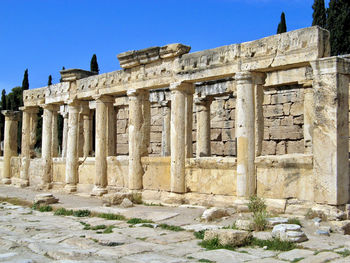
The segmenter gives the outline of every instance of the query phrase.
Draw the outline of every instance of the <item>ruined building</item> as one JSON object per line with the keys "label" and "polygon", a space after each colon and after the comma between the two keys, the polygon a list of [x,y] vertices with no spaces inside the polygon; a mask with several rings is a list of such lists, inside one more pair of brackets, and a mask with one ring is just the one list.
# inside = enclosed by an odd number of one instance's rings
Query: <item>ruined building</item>
{"label": "ruined building", "polygon": [[[6,111],[4,153],[1,168],[2,183],[45,188],[61,188],[71,192],[84,192],[99,195],[115,191],[132,190],[141,192],[143,200],[199,204],[229,205],[255,194],[273,202],[285,204],[290,200],[335,205],[346,205],[349,200],[349,96],[350,56],[330,57],[329,32],[318,27],[310,27],[240,44],[234,44],[189,54],[190,47],[180,44],[175,44],[122,53],[118,57],[122,70],[96,75],[91,72],[78,69],[62,70],[62,83],[25,91],[24,98],[21,154],[17,156],[16,138],[19,113]],[[39,107],[43,108],[42,147],[41,156],[37,156],[34,150],[38,112]],[[64,121],[62,147],[58,145],[58,114],[63,115]]]}

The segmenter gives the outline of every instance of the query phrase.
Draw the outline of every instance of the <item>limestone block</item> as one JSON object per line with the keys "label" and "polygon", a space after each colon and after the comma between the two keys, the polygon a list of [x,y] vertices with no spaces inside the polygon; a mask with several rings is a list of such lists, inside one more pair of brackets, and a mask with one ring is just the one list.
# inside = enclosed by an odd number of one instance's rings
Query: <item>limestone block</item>
{"label": "limestone block", "polygon": [[37,194],[34,199],[34,203],[43,204],[47,204],[45,205],[51,204],[58,203],[58,198],[54,197],[53,194],[49,193],[43,193],[41,194]]}
{"label": "limestone block", "polygon": [[234,98],[229,98],[225,103],[225,109],[235,109],[236,105],[236,99]]}
{"label": "limestone block", "polygon": [[247,231],[228,229],[218,229],[216,230],[209,230],[205,231],[204,240],[206,241],[211,240],[215,238],[218,238],[220,244],[224,246],[228,245],[229,246],[234,246],[232,247],[243,245],[251,237],[251,233]]}
{"label": "limestone block", "polygon": [[270,127],[271,138],[272,139],[280,140],[289,139],[294,140],[303,138],[303,131],[299,126],[295,125],[291,126]]}
{"label": "limestone block", "polygon": [[303,114],[304,112],[304,103],[302,102],[297,102],[293,103],[290,110],[290,114],[294,116],[298,116]]}
{"label": "limestone block", "polygon": [[265,203],[267,207],[267,211],[270,212],[275,213],[282,214],[285,212],[287,200],[287,199],[268,198],[267,198],[265,198]]}
{"label": "limestone block", "polygon": [[265,118],[264,123],[265,126],[280,126],[281,124],[281,120],[284,120],[279,117],[277,118],[273,117],[271,118]]}
{"label": "limestone block", "polygon": [[162,141],[162,133],[151,132],[150,135],[150,142],[154,142],[161,143]]}
{"label": "limestone block", "polygon": [[128,138],[129,138],[128,134],[124,133],[120,134],[117,134],[117,144],[127,144],[128,142]]}
{"label": "limestone block", "polygon": [[132,201],[132,193],[124,192],[119,192],[115,193],[109,193],[102,196],[102,198],[103,202],[107,203],[111,205],[118,205],[122,203],[125,198],[131,199]]}
{"label": "limestone block", "polygon": [[210,132],[210,140],[213,141],[221,141],[222,135],[222,129],[211,129]]}
{"label": "limestone block", "polygon": [[350,235],[350,220],[346,220],[342,221],[330,221],[332,231],[335,232],[340,233],[346,235]]}
{"label": "limestone block", "polygon": [[272,239],[272,235],[271,232],[265,231],[257,231],[259,232],[253,231],[255,232],[252,232],[253,237],[258,239],[265,240],[270,240]]}
{"label": "limestone block", "polygon": [[329,205],[325,205],[317,204],[311,208],[313,212],[317,213],[320,216],[318,217],[326,216],[328,221],[329,220],[331,221],[338,220],[342,220],[346,219],[346,213],[343,211],[334,206]]}
{"label": "limestone block", "polygon": [[281,119],[281,125],[284,126],[292,126],[293,124],[293,118],[292,116],[288,116]]}
{"label": "limestone block", "polygon": [[123,119],[121,120],[117,120],[117,133],[125,133],[126,131],[127,124],[127,120]]}
{"label": "limestone block", "polygon": [[222,142],[211,142],[211,154],[214,155],[219,156],[223,156],[224,150],[224,143]]}
{"label": "limestone block", "polygon": [[271,95],[267,94],[264,94],[263,105],[266,105],[271,104]]}
{"label": "limestone block", "polygon": [[118,110],[117,113],[117,119],[120,120],[124,120],[128,119],[129,115],[128,108],[122,108]]}
{"label": "limestone block", "polygon": [[287,154],[296,153],[304,153],[304,140],[299,140],[301,141],[288,141],[287,144]]}
{"label": "limestone block", "polygon": [[152,132],[162,132],[162,126],[159,126],[151,125],[150,130]]}
{"label": "limestone block", "polygon": [[264,130],[263,139],[265,140],[269,140],[270,138],[270,133],[269,128],[265,127]]}
{"label": "limestone block", "polygon": [[202,220],[206,222],[212,221],[229,215],[228,211],[227,210],[222,208],[213,207],[204,211],[201,217],[201,221]]}
{"label": "limestone block", "polygon": [[236,118],[236,114],[235,116],[236,112],[234,109],[230,111],[230,120],[235,120]]}
{"label": "limestone block", "polygon": [[296,94],[284,93],[279,93],[271,96],[271,104],[281,104],[286,103],[292,101],[294,101],[296,98]]}
{"label": "limestone block", "polygon": [[129,150],[129,145],[127,144],[119,144],[118,142],[117,147],[117,154],[121,154],[123,155],[128,154]]}
{"label": "limestone block", "polygon": [[280,217],[273,217],[271,218],[267,218],[268,225],[271,227],[272,227],[279,224],[287,224],[288,222],[288,218]]}
{"label": "limestone block", "polygon": [[211,119],[211,123],[210,125],[212,129],[222,129],[224,125],[223,122],[224,121],[212,121]]}
{"label": "limestone block", "polygon": [[280,238],[282,240],[294,242],[302,242],[308,240],[308,239],[304,232],[302,231],[300,226],[295,224],[279,224],[274,226],[272,232],[272,236],[276,238]]}
{"label": "limestone block", "polygon": [[170,191],[170,157],[141,157],[141,161],[145,171],[142,179],[143,188],[149,190],[157,190]]}
{"label": "limestone block", "polygon": [[276,150],[276,154],[278,155],[282,155],[286,154],[286,142],[284,141],[280,141],[282,142],[277,143]]}
{"label": "limestone block", "polygon": [[225,121],[223,127],[225,129],[231,129],[235,127],[235,121],[229,120],[230,121]]}
{"label": "limestone block", "polygon": [[121,207],[125,208],[129,208],[133,206],[133,203],[129,200],[131,199],[125,198],[124,198],[120,205]]}
{"label": "limestone block", "polygon": [[243,230],[245,230],[250,231],[252,227],[253,221],[250,219],[239,219],[235,221],[235,225],[238,229]]}
{"label": "limestone block", "polygon": [[222,132],[222,140],[225,141],[234,141],[235,139],[235,129],[223,129]]}
{"label": "limestone block", "polygon": [[265,141],[265,139],[262,143],[262,155],[275,155],[276,153],[276,145],[277,145],[275,141]]}
{"label": "limestone block", "polygon": [[303,125],[304,123],[304,115],[299,115],[301,116],[294,117],[293,120],[293,124],[299,125]]}
{"label": "limestone block", "polygon": [[291,107],[291,103],[287,103],[283,104],[283,109],[284,115],[289,115],[290,113]]}
{"label": "limestone block", "polygon": [[224,156],[236,156],[236,142],[234,141],[227,141],[226,143],[225,141],[224,148]]}
{"label": "limestone block", "polygon": [[263,111],[264,117],[283,116],[284,112],[283,111],[283,105],[279,105],[281,104],[277,105],[271,105],[263,106]]}

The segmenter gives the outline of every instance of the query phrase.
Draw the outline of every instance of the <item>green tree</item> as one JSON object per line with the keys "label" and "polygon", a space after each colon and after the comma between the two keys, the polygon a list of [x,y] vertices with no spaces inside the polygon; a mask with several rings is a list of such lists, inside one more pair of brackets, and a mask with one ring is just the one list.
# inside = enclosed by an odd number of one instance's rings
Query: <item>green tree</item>
{"label": "green tree", "polygon": [[20,86],[13,88],[9,94],[7,95],[6,100],[7,109],[9,110],[18,111],[20,106],[23,105],[23,101],[22,97],[23,91],[22,87],[18,87]]}
{"label": "green tree", "polygon": [[286,24],[285,13],[283,12],[282,11],[281,18],[279,25],[278,23],[277,34],[281,34],[282,33],[287,32],[287,28]]}
{"label": "green tree", "polygon": [[99,67],[97,62],[97,58],[96,54],[93,54],[93,55],[90,62],[90,71],[93,72],[99,73]]}
{"label": "green tree", "polygon": [[317,25],[323,28],[326,28],[327,24],[327,20],[325,4],[324,0],[314,0],[314,3],[312,7],[314,11],[313,12],[313,19],[312,26],[316,26]]}
{"label": "green tree", "polygon": [[28,69],[26,69],[24,73],[24,75],[22,83],[22,89],[24,90],[28,90],[29,88],[28,72]]}
{"label": "green tree", "polygon": [[329,4],[329,8],[327,10],[327,28],[330,32],[331,55],[337,55],[346,54],[350,53],[350,0],[330,0]]}
{"label": "green tree", "polygon": [[[65,67],[63,66],[61,71],[65,70]],[[59,81],[62,82],[62,78],[61,77]]]}
{"label": "green tree", "polygon": [[6,90],[3,89],[2,91],[1,98],[1,109],[3,110],[7,110],[6,95]]}
{"label": "green tree", "polygon": [[52,77],[53,76],[49,75],[48,80],[48,86],[52,85]]}

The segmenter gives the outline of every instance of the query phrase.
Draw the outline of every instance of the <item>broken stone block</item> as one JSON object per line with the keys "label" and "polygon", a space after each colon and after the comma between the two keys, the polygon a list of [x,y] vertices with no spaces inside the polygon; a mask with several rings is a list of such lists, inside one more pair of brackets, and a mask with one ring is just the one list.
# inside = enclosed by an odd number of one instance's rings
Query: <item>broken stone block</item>
{"label": "broken stone block", "polygon": [[47,204],[45,205],[51,204],[58,203],[58,200],[60,200],[52,195],[54,194],[48,193],[45,193],[41,194],[37,194],[34,199],[34,203],[43,204]]}
{"label": "broken stone block", "polygon": [[261,240],[268,240],[272,239],[272,235],[271,232],[263,231],[257,231],[259,232],[253,231],[255,232],[252,232],[253,237]]}
{"label": "broken stone block", "polygon": [[301,229],[301,226],[294,224],[278,224],[280,225],[275,225],[272,231],[272,236],[275,238],[279,238],[284,241],[298,242],[302,242],[308,240],[307,236],[305,234]]}
{"label": "broken stone block", "polygon": [[267,218],[268,225],[271,227],[272,227],[279,224],[287,224],[288,222],[288,218],[278,217],[274,217],[270,218]]}
{"label": "broken stone block", "polygon": [[213,207],[204,211],[201,217],[201,220],[208,222],[217,219],[224,217],[229,215],[228,211],[225,209]]}
{"label": "broken stone block", "polygon": [[124,208],[128,208],[133,206],[133,204],[128,198],[124,198],[121,204],[119,205]]}
{"label": "broken stone block", "polygon": [[346,220],[342,221],[330,221],[332,231],[335,232],[340,233],[346,235],[350,235],[350,220]]}
{"label": "broken stone block", "polygon": [[122,192],[119,192],[115,193],[109,193],[102,196],[102,199],[105,203],[113,205],[120,205],[124,199],[125,198],[132,199],[132,193]]}
{"label": "broken stone block", "polygon": [[342,220],[346,219],[346,213],[343,211],[334,206],[317,204],[311,208],[312,212],[316,213],[319,217],[326,217],[328,221]]}
{"label": "broken stone block", "polygon": [[236,228],[237,228],[241,230],[251,230],[252,222],[252,220],[246,219],[240,219],[236,220],[235,224]]}
{"label": "broken stone block", "polygon": [[224,246],[228,245],[229,246],[238,246],[242,245],[251,237],[251,233],[247,231],[240,230],[226,229],[219,229],[215,230],[209,230],[205,231],[204,239],[205,241],[210,240],[217,238],[218,238],[219,244],[223,245]]}

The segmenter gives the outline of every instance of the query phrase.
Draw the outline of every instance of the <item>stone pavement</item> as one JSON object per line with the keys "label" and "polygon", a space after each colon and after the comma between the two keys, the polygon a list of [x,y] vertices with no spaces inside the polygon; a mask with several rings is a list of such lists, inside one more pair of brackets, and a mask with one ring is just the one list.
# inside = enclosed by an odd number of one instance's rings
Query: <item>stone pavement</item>
{"label": "stone pavement", "polygon": [[[198,245],[199,240],[195,238],[192,232],[188,231],[175,232],[158,228],[153,228],[138,226],[131,227],[126,221],[111,220],[95,217],[88,217],[56,216],[51,212],[40,212],[24,207],[2,202],[0,206],[0,262],[120,262],[124,263],[177,262],[216,262],[220,263],[235,262],[292,262],[300,259],[300,262],[350,262],[350,256],[343,257],[340,252],[350,248],[350,237],[338,234],[333,234],[329,237],[315,235],[311,225],[303,221],[309,241],[301,243],[300,248],[285,252],[269,251],[261,248],[243,247],[232,251],[223,249],[217,250],[205,250]],[[54,193],[62,202],[58,205],[68,208],[82,208],[94,211],[120,213],[128,217],[139,217],[145,219],[150,219],[158,223],[164,223],[182,226],[188,228],[195,228],[201,223],[197,220],[205,209],[200,207],[168,207],[139,205],[132,208],[124,209],[117,207],[103,207],[100,199]],[[30,200],[34,199],[36,191],[29,189],[19,189],[8,186],[0,186],[0,197],[10,196]],[[84,229],[84,224],[114,226],[111,233],[103,234],[102,231]],[[222,221],[210,223],[212,225],[228,225],[229,218]]]}

